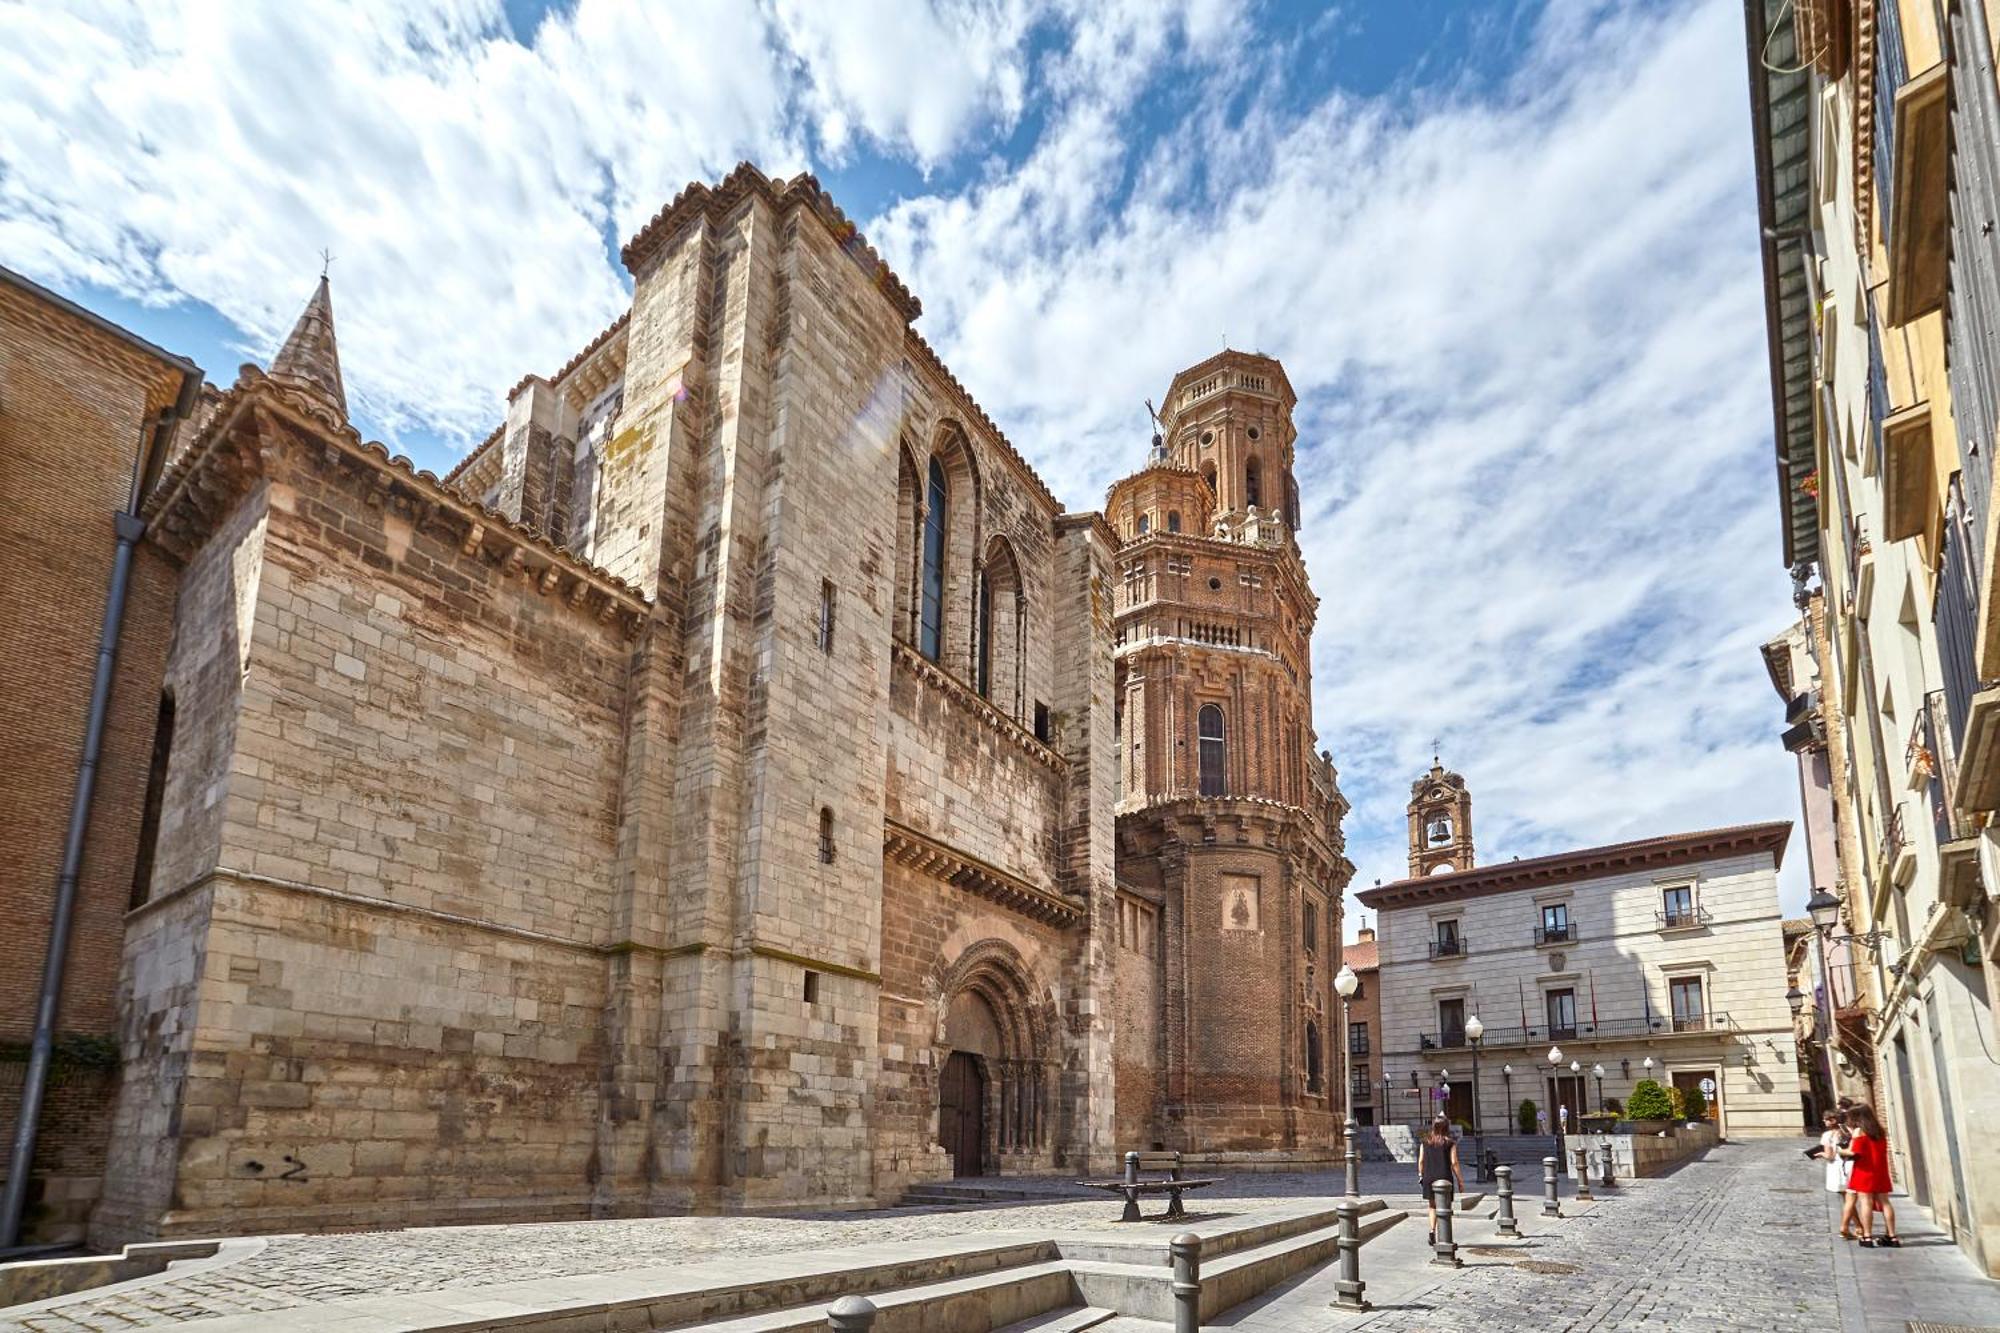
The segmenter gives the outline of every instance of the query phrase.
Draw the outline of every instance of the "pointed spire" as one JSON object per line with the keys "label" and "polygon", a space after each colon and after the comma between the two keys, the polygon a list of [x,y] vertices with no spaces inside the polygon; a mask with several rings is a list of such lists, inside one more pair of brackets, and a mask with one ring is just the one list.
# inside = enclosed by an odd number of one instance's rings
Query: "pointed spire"
{"label": "pointed spire", "polygon": [[335,338],[328,278],[323,271],[317,287],[269,368],[269,377],[314,395],[329,403],[344,421],[348,413]]}

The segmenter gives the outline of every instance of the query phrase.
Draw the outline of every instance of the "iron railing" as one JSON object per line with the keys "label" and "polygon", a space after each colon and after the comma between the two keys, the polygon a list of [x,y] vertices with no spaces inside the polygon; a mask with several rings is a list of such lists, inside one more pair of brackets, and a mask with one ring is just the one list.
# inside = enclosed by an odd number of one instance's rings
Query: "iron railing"
{"label": "iron railing", "polygon": [[1577,938],[1574,925],[1565,924],[1560,926],[1537,926],[1534,931],[1534,940],[1536,945],[1573,942]]}
{"label": "iron railing", "polygon": [[1707,909],[1697,904],[1684,908],[1664,909],[1654,912],[1659,929],[1674,929],[1693,928],[1710,924],[1712,919]]}
{"label": "iron railing", "polygon": [[1980,687],[1975,660],[1978,617],[1978,555],[1962,491],[1954,481],[1943,534],[1933,610],[1943,687],[1941,693],[1952,755],[1962,748],[1971,699]]}
{"label": "iron railing", "polygon": [[1898,804],[1891,811],[1884,831],[1882,852],[1885,863],[1893,864],[1906,845],[1907,839],[1903,822],[1904,807]]}
{"label": "iron railing", "polygon": [[[1614,1017],[1581,1018],[1572,1026],[1540,1024],[1524,1028],[1485,1026],[1479,1045],[1483,1050],[1498,1047],[1545,1045],[1550,1042],[1607,1040],[1651,1036],[1671,1036],[1677,1031],[1690,1033],[1723,1031],[1732,1027],[1727,1013],[1712,1012],[1697,1016],[1702,1026],[1679,1028],[1669,1012],[1654,1011],[1636,1016],[1621,1012]],[[1447,1032],[1419,1032],[1417,1046],[1422,1050],[1469,1046],[1462,1033],[1456,1034],[1456,1041],[1446,1040],[1455,1034]]]}
{"label": "iron railing", "polygon": [[1429,957],[1434,960],[1445,958],[1463,957],[1468,951],[1467,942],[1462,938],[1452,938],[1450,939],[1433,939],[1429,946]]}
{"label": "iron railing", "polygon": [[1673,1033],[1705,1032],[1709,1030],[1711,1025],[1709,1017],[1705,1014],[1695,1013],[1696,1014],[1674,1015],[1671,1021]]}

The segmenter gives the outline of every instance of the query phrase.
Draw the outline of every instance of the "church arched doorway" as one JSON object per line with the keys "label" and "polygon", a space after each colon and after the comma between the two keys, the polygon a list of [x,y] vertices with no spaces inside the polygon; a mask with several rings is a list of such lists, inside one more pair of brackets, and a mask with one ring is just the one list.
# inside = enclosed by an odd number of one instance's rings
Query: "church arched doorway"
{"label": "church arched doorway", "polygon": [[939,1131],[941,1145],[952,1158],[954,1178],[982,1175],[984,1154],[986,1083],[978,1058],[968,1052],[956,1051],[949,1056],[941,1073]]}

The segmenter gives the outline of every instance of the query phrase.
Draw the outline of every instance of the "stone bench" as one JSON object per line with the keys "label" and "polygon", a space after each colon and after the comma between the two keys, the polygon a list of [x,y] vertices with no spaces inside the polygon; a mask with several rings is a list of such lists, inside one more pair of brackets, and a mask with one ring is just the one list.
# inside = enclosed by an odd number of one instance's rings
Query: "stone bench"
{"label": "stone bench", "polygon": [[[1138,1200],[1141,1195],[1166,1194],[1170,1196],[1168,1209],[1162,1216],[1165,1220],[1186,1217],[1182,1196],[1183,1192],[1222,1183],[1220,1178],[1189,1179],[1183,1176],[1180,1152],[1133,1152],[1124,1155],[1125,1173],[1122,1179],[1111,1181],[1078,1181],[1079,1185],[1122,1194],[1126,1203],[1120,1222],[1142,1221]],[[1150,1179],[1141,1173],[1153,1173]]]}

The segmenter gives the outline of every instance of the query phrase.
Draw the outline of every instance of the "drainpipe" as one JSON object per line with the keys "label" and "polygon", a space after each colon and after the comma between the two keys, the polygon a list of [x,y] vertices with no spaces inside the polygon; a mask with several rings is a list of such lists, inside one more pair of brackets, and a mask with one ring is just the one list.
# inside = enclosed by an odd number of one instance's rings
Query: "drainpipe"
{"label": "drainpipe", "polygon": [[0,1199],[0,1252],[18,1245],[60,1004],[63,977],[130,576],[136,546],[146,529],[139,515],[141,485],[153,458],[163,459],[178,422],[193,411],[203,377],[198,370],[186,374],[176,406],[162,413],[137,455],[127,511],[114,514],[116,548],[99,643],[82,754],[58,879],[37,1003],[35,1024],[10,1154],[5,1194]]}

